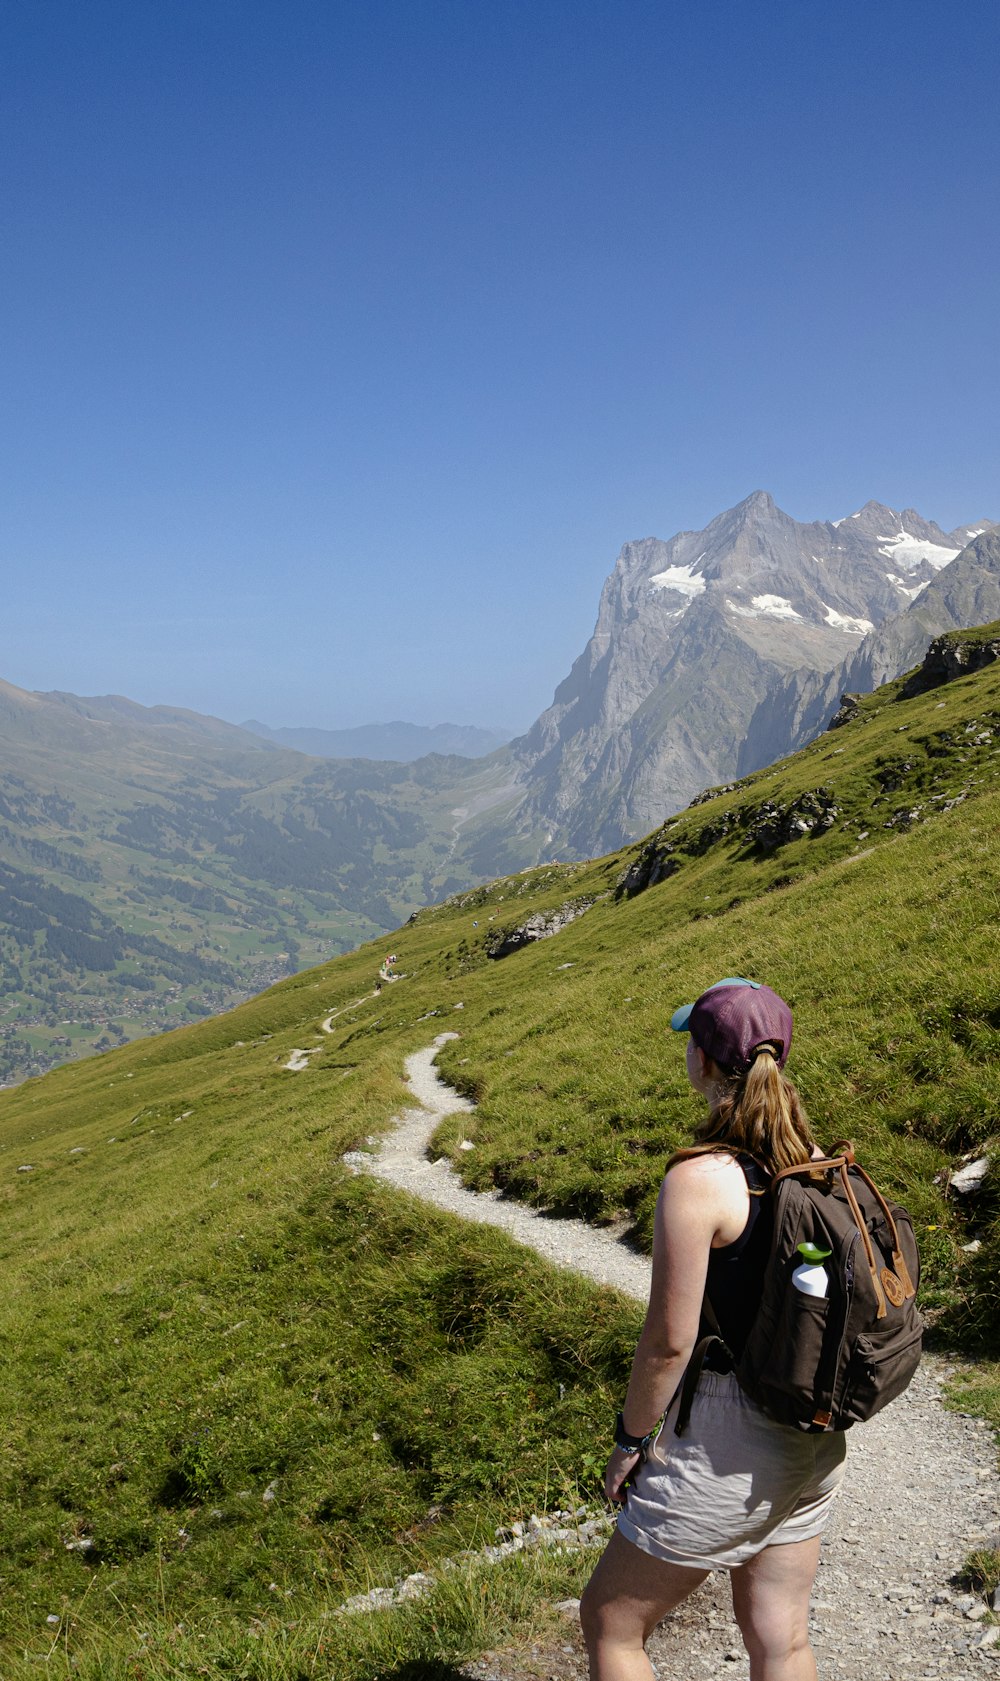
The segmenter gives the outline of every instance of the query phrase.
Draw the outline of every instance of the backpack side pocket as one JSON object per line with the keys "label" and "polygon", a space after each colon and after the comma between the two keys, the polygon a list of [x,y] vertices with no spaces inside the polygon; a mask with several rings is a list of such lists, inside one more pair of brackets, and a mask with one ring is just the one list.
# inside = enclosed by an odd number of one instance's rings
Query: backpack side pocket
{"label": "backpack side pocket", "polygon": [[923,1325],[918,1316],[912,1315],[901,1325],[897,1323],[883,1330],[872,1331],[858,1336],[851,1353],[837,1421],[840,1428],[868,1418],[902,1393],[912,1378],[921,1357]]}
{"label": "backpack side pocket", "polygon": [[773,1338],[765,1349],[752,1334],[735,1373],[743,1389],[777,1421],[809,1430],[817,1407],[827,1402],[827,1398],[816,1393],[817,1376],[829,1363],[822,1357],[830,1336],[836,1336],[839,1343],[838,1315],[829,1296],[817,1297],[800,1292],[789,1281]]}

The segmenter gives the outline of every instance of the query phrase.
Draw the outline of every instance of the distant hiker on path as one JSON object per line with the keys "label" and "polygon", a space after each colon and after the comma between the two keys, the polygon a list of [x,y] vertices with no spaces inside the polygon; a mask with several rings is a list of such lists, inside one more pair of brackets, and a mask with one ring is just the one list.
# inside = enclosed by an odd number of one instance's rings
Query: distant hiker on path
{"label": "distant hiker on path", "polygon": [[759,1161],[772,1173],[820,1157],[797,1092],[782,1072],[791,1044],[793,1019],[787,1004],[766,986],[729,978],[673,1014],[672,1028],[690,1033],[685,1060],[690,1084],[709,1104],[692,1149],[678,1151],[669,1164],[656,1211],[650,1301],[604,1481],[608,1498],[622,1505],[618,1528],[585,1590],[580,1613],[594,1681],[648,1681],[653,1674],[643,1646],[655,1626],[718,1567],[730,1570],[734,1611],[749,1655],[751,1681],[817,1681],[808,1634],[809,1601],[819,1557],[820,1539],[843,1476],[846,1442],[842,1429],[811,1433],[773,1420],[741,1390],[724,1353],[707,1357],[682,1435],[676,1433],[681,1383],[699,1336],[706,1286],[726,1345],[738,1360],[759,1307],[772,1232],[772,1200]]}

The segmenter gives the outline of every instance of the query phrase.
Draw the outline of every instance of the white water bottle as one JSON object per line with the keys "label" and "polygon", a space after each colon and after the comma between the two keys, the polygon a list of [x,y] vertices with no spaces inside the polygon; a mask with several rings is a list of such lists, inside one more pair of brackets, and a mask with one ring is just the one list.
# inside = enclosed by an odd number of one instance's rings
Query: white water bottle
{"label": "white water bottle", "polygon": [[830,1257],[831,1251],[821,1249],[808,1241],[797,1245],[798,1252],[803,1258],[803,1262],[793,1271],[792,1282],[795,1288],[804,1294],[816,1297],[825,1297],[828,1292],[828,1276],[823,1262]]}

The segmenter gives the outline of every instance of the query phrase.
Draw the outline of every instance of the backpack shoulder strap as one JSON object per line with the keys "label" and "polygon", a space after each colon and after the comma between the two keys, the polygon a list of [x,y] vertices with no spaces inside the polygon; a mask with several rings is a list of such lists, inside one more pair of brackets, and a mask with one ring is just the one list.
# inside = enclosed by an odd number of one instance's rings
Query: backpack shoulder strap
{"label": "backpack shoulder strap", "polygon": [[759,1158],[747,1151],[741,1151],[736,1154],[736,1159],[744,1174],[750,1196],[763,1196],[771,1189],[775,1176],[773,1171]]}
{"label": "backpack shoulder strap", "polygon": [[[681,1436],[688,1423],[692,1404],[705,1359],[712,1344],[717,1343],[732,1358],[710,1298],[706,1282],[701,1311],[702,1324],[708,1328],[707,1333],[701,1336],[691,1356],[681,1384],[679,1409],[674,1432]],[[742,1170],[750,1197],[766,1196],[772,1184],[773,1175],[758,1158],[745,1151],[732,1151],[734,1158]]]}
{"label": "backpack shoulder strap", "polygon": [[[684,1373],[679,1392],[679,1404],[673,1432],[679,1436],[683,1434],[689,1422],[694,1398],[708,1351],[713,1344],[719,1343],[724,1350],[726,1346],[721,1334],[711,1333],[701,1338],[694,1349]],[[705,1303],[705,1318],[716,1320],[706,1296]]]}

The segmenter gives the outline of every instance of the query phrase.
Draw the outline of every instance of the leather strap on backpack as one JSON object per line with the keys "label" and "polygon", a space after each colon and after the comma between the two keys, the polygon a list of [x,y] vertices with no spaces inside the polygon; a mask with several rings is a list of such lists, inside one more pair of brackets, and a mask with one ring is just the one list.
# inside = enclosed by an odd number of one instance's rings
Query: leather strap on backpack
{"label": "leather strap on backpack", "polygon": [[[916,1291],[900,1246],[897,1227],[889,1205],[868,1174],[854,1159],[853,1148],[849,1145],[838,1145],[834,1148],[844,1150],[849,1156],[849,1163],[864,1181],[878,1202],[888,1227],[891,1240],[893,1268],[903,1288],[904,1299],[915,1297]],[[846,1168],[843,1175],[850,1202],[854,1203],[853,1193],[848,1186]],[[867,1234],[862,1224],[863,1235]]]}
{"label": "leather strap on backpack", "polygon": [[878,1263],[865,1220],[850,1181],[849,1169],[853,1167],[867,1185],[878,1202],[888,1227],[892,1246],[893,1267],[906,1299],[915,1295],[915,1289],[899,1244],[898,1231],[889,1206],[867,1173],[855,1162],[853,1144],[842,1140],[834,1148],[842,1153],[829,1158],[814,1159],[808,1163],[789,1167],[774,1174],[774,1183],[787,1176],[809,1172],[839,1173],[844,1192],[862,1242],[877,1304],[877,1318],[885,1318],[887,1313],[886,1300]]}

